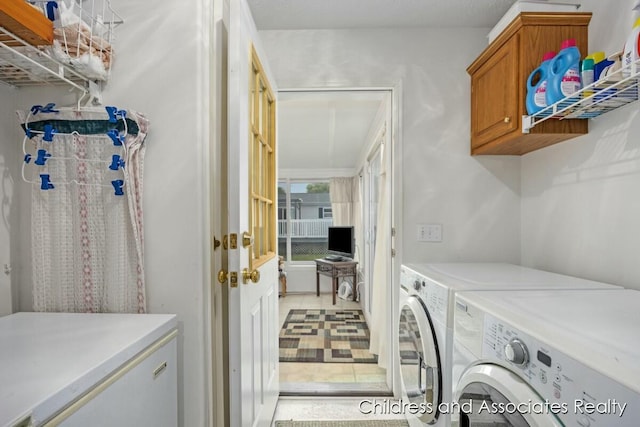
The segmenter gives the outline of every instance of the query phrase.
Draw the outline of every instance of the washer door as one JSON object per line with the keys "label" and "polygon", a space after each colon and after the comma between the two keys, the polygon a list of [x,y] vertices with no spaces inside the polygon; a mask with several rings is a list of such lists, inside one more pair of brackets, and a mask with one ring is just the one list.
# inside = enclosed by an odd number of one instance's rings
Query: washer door
{"label": "washer door", "polygon": [[538,394],[526,383],[518,377],[503,367],[495,365],[477,365],[465,372],[460,381],[457,395],[455,400],[461,405],[460,422],[460,427],[483,426],[518,427],[558,427],[563,426],[550,411],[544,410],[544,403]]}
{"label": "washer door", "polygon": [[408,400],[420,409],[415,415],[422,423],[434,424],[439,416],[438,407],[441,402],[441,368],[437,340],[427,309],[421,301],[414,296],[410,296],[401,308],[399,323],[399,352],[400,368],[404,391]]}

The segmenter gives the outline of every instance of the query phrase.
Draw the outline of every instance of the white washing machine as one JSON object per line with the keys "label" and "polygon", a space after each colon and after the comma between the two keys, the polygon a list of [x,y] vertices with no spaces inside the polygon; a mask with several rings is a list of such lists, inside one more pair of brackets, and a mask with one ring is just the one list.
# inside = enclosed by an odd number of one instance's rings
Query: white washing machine
{"label": "white washing machine", "polygon": [[526,426],[635,427],[640,425],[640,290],[595,290],[589,291],[462,292],[456,295],[454,346],[457,361],[467,360],[457,376],[454,397],[462,409],[459,420],[454,415],[453,424],[462,426]]}
{"label": "white washing machine", "polygon": [[432,264],[408,264],[401,267],[400,281],[401,285],[400,312],[398,331],[400,355],[396,358],[401,376],[402,397],[405,403],[411,403],[417,411],[405,410],[407,418],[412,426],[434,425],[439,427],[451,425],[450,412],[457,410],[452,404],[453,389],[452,385],[453,353],[453,319],[455,294],[461,291],[559,289],[623,289],[616,286],[542,271],[504,263],[436,263]]}
{"label": "white washing machine", "polygon": [[430,296],[421,290],[424,278],[412,270],[402,266],[401,270],[400,309],[398,328],[399,367],[402,384],[402,399],[407,404],[405,413],[411,426],[415,427],[427,424],[442,427],[450,426],[449,414],[439,411],[443,398],[443,372],[447,369],[443,366],[446,350],[440,346],[446,344],[446,308],[443,299],[439,298],[432,292]]}

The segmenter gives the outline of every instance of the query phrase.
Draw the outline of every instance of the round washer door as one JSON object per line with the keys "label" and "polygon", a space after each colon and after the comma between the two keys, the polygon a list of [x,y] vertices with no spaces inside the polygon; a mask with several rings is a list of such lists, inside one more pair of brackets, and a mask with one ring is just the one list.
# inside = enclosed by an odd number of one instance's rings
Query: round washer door
{"label": "round washer door", "polygon": [[399,332],[399,351],[400,369],[404,392],[410,403],[415,404],[416,411],[407,415],[415,415],[422,423],[432,424],[436,422],[439,415],[438,407],[441,402],[441,384],[442,378],[437,339],[427,309],[421,301],[414,296],[409,296],[401,308],[398,328]]}
{"label": "round washer door", "polygon": [[464,373],[459,382],[457,395],[454,399],[461,405],[460,422],[460,427],[466,427],[484,425],[523,427],[558,427],[562,426],[550,409],[545,409],[545,403],[531,387],[521,379],[503,367],[495,365],[478,365],[472,367]]}

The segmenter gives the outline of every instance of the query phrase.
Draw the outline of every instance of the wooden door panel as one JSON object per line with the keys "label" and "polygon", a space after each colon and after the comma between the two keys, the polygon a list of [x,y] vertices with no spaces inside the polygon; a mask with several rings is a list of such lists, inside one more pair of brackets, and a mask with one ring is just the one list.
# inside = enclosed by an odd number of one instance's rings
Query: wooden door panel
{"label": "wooden door panel", "polygon": [[490,141],[515,130],[519,129],[520,121],[518,114],[518,83],[516,79],[518,63],[518,37],[516,36],[507,43],[472,76],[472,147],[478,147]]}

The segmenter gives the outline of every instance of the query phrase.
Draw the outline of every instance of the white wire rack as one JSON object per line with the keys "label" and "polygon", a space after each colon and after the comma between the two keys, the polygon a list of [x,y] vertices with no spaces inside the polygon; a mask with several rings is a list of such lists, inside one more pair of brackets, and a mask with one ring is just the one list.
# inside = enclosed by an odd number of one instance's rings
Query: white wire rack
{"label": "white wire rack", "polygon": [[549,119],[591,119],[638,100],[638,88],[640,81],[640,59],[626,67],[621,68],[564,99],[547,107],[533,115],[526,115],[522,117],[522,133],[528,133],[535,126]]}
{"label": "white wire rack", "polygon": [[113,59],[114,29],[125,21],[112,9],[110,0],[64,0],[58,1],[32,0],[28,2],[41,9],[53,21],[54,31],[52,46],[34,46],[0,25],[0,82],[15,87],[31,86],[46,84],[66,84],[86,94],[100,89],[97,83],[108,80]]}

